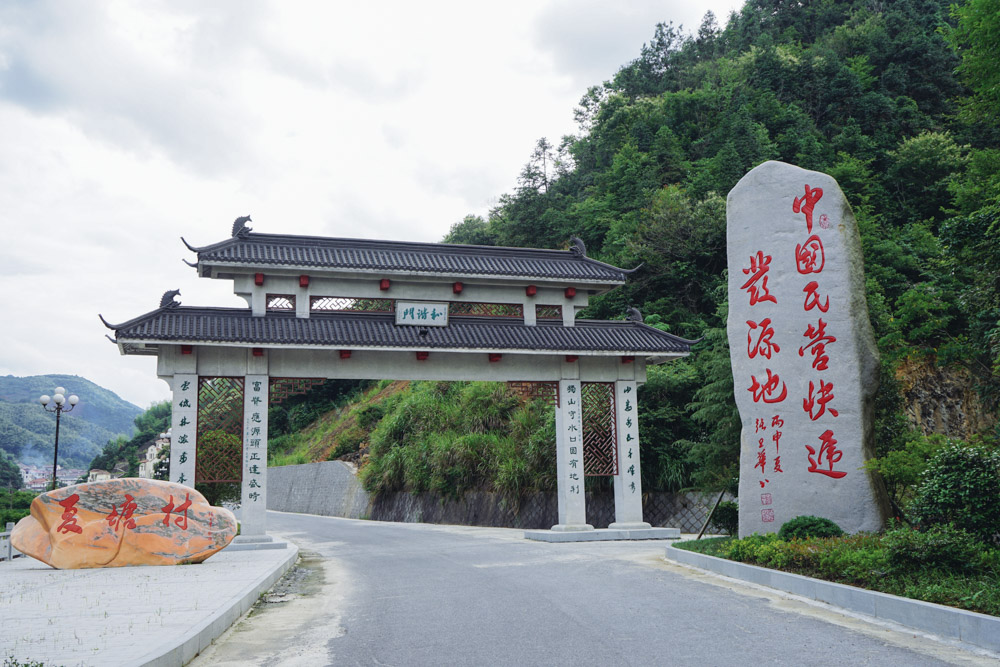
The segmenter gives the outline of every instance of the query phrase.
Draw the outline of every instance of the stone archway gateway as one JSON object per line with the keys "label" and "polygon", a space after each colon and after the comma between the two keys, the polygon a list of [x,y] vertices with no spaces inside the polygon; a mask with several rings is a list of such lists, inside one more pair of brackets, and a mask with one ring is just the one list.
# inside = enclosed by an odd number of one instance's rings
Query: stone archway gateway
{"label": "stone archway gateway", "polygon": [[325,379],[488,380],[511,382],[523,393],[544,396],[555,406],[559,521],[546,536],[583,538],[582,532],[601,533],[585,522],[584,475],[601,474],[614,476],[616,519],[608,531],[653,534],[643,520],[636,390],[645,380],[646,366],[689,355],[692,342],[643,324],[640,312],[631,308],[625,321],[576,320],[576,315],[594,296],[624,284],[630,272],[587,257],[583,242],[575,238],[570,251],[474,246],[250,233],[246,217],[235,221],[231,238],[204,247],[186,246],[198,259],[189,263],[201,277],[230,280],[248,308],[181,307],[175,291],[165,293],[158,309],[110,328],[122,355],[156,355],[158,376],[169,383],[173,392],[170,480],[193,486],[196,477],[200,411],[205,385],[230,387],[222,399],[215,393],[211,400],[242,400],[242,536],[249,541],[266,540],[267,406],[282,392],[299,390],[304,383]]}

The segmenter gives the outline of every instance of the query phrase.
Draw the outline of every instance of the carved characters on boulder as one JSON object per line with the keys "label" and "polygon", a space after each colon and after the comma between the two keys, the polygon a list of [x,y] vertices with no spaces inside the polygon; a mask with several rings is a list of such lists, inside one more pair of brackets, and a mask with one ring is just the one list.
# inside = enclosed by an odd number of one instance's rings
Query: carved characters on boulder
{"label": "carved characters on boulder", "polygon": [[124,478],[57,489],[36,497],[31,504],[31,514],[17,523],[11,537],[16,549],[55,568],[68,569],[138,565],[170,565],[201,562],[228,545],[236,535],[236,519],[230,510],[211,506],[201,494],[190,487],[175,483],[146,479]]}

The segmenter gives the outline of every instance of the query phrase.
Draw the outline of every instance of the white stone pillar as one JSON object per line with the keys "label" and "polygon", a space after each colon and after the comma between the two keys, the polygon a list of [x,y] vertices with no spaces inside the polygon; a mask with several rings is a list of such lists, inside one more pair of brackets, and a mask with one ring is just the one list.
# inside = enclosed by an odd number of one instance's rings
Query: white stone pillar
{"label": "white stone pillar", "polygon": [[262,536],[266,534],[267,427],[269,382],[267,375],[246,375],[244,393],[243,468],[241,515],[241,537]]}
{"label": "white stone pillar", "polygon": [[615,502],[615,522],[608,526],[613,529],[640,529],[651,528],[650,524],[643,521],[639,439],[638,427],[637,383],[633,381],[616,381],[615,386],[615,408],[617,451],[619,472],[614,478]]}
{"label": "white stone pillar", "polygon": [[558,493],[559,523],[551,528],[555,531],[570,531],[593,530],[593,526],[586,523],[583,452],[581,382],[577,379],[559,381],[559,404],[556,408],[557,485]]}
{"label": "white stone pillar", "polygon": [[195,488],[196,437],[198,400],[198,374],[175,374],[172,379],[172,412],[170,466],[169,481]]}

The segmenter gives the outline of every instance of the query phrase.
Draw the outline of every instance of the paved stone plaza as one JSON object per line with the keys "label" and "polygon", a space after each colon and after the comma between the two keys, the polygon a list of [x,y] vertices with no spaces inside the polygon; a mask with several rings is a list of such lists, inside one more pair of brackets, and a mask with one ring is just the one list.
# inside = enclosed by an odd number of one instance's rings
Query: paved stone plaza
{"label": "paved stone plaza", "polygon": [[242,615],[294,564],[298,549],[292,544],[286,549],[239,551],[226,549],[198,565],[57,570],[29,557],[0,564],[0,656],[66,667],[99,665],[103,667],[143,665],[172,666],[185,664]]}

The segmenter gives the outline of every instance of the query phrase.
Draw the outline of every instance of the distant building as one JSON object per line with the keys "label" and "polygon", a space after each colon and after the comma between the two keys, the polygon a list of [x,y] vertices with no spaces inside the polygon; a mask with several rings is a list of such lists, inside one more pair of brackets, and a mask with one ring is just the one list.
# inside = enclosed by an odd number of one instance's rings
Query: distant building
{"label": "distant building", "polygon": [[105,481],[111,479],[111,473],[105,470],[99,469],[91,469],[88,474],[87,483],[91,483]]}
{"label": "distant building", "polygon": [[165,433],[161,433],[154,443],[146,448],[144,459],[140,460],[139,471],[139,478],[153,479],[160,459],[160,454],[164,447],[169,446],[170,442],[170,433],[169,430]]}

